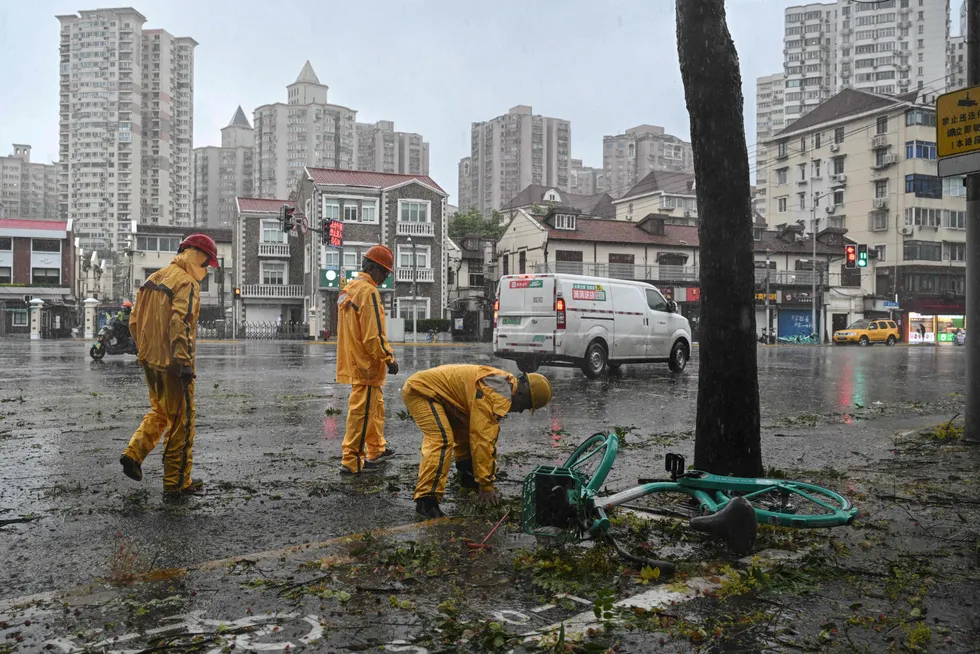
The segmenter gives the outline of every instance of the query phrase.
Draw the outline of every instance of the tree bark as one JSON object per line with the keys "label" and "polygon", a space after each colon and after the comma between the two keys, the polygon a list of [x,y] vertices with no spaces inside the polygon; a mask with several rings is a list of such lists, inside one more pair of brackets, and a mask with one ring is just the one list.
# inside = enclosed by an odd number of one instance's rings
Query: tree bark
{"label": "tree bark", "polygon": [[743,101],[738,56],[726,23],[724,0],[676,0],[678,54],[691,128],[699,221],[701,300],[700,365],[696,423],[695,468],[719,475],[762,476],[759,397],[755,331],[754,266],[749,168],[743,120]]}

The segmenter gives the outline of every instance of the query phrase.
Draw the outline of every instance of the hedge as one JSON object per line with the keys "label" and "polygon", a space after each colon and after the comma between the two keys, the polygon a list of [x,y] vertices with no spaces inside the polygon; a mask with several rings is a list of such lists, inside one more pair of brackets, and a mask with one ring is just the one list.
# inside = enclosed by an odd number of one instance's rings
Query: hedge
{"label": "hedge", "polygon": [[[426,333],[431,330],[438,332],[450,332],[452,321],[448,319],[418,319],[417,322],[419,333]],[[405,333],[412,333],[413,329],[413,323],[410,317],[405,320]]]}

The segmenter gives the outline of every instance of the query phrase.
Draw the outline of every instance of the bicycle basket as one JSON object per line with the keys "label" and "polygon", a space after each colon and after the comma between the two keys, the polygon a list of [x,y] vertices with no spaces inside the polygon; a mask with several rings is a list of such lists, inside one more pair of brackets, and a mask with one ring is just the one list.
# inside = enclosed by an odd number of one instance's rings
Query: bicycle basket
{"label": "bicycle basket", "polygon": [[562,539],[576,537],[581,531],[581,518],[583,507],[577,500],[583,496],[584,480],[580,474],[569,468],[546,466],[538,466],[524,478],[522,497],[522,532],[531,535]]}

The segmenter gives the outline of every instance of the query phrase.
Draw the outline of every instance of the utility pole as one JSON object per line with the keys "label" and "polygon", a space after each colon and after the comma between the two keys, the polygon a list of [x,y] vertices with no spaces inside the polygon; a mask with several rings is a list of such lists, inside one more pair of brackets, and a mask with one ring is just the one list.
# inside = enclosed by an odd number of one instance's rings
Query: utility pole
{"label": "utility pole", "polygon": [[[966,176],[967,200],[966,207],[966,301],[965,322],[969,330],[975,330],[980,323],[980,173],[971,173]],[[972,440],[980,440],[980,341],[977,333],[968,337],[965,346],[967,350],[967,388],[965,408],[966,413],[965,426],[967,437]],[[967,0],[967,39],[968,43],[967,62],[968,86],[980,85],[980,0]]]}
{"label": "utility pole", "polygon": [[816,292],[817,286],[816,282],[817,270],[816,258],[817,248],[817,223],[816,206],[819,198],[818,194],[814,192],[811,199],[811,233],[812,249],[811,272],[811,334],[818,334],[817,321],[817,296]]}
{"label": "utility pole", "polygon": [[765,290],[765,301],[766,323],[763,332],[767,344],[769,344],[771,333],[771,319],[770,296],[770,277],[771,273],[770,268],[770,260],[771,248],[766,248],[766,267]]}

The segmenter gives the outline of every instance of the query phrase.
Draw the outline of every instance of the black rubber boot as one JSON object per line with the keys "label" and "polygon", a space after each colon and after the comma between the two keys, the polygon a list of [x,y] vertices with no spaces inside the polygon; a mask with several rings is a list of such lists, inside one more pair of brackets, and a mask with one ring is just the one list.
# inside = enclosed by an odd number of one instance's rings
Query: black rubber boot
{"label": "black rubber boot", "polygon": [[456,470],[461,488],[475,490],[479,488],[473,472],[472,459],[456,460]]}
{"label": "black rubber boot", "polygon": [[431,519],[444,517],[444,514],[439,507],[438,502],[434,496],[423,496],[416,501],[416,513],[426,518]]}
{"label": "black rubber boot", "polygon": [[130,457],[126,455],[122,455],[120,458],[120,462],[123,467],[123,471],[126,476],[138,482],[142,481],[143,476],[140,464]]}

